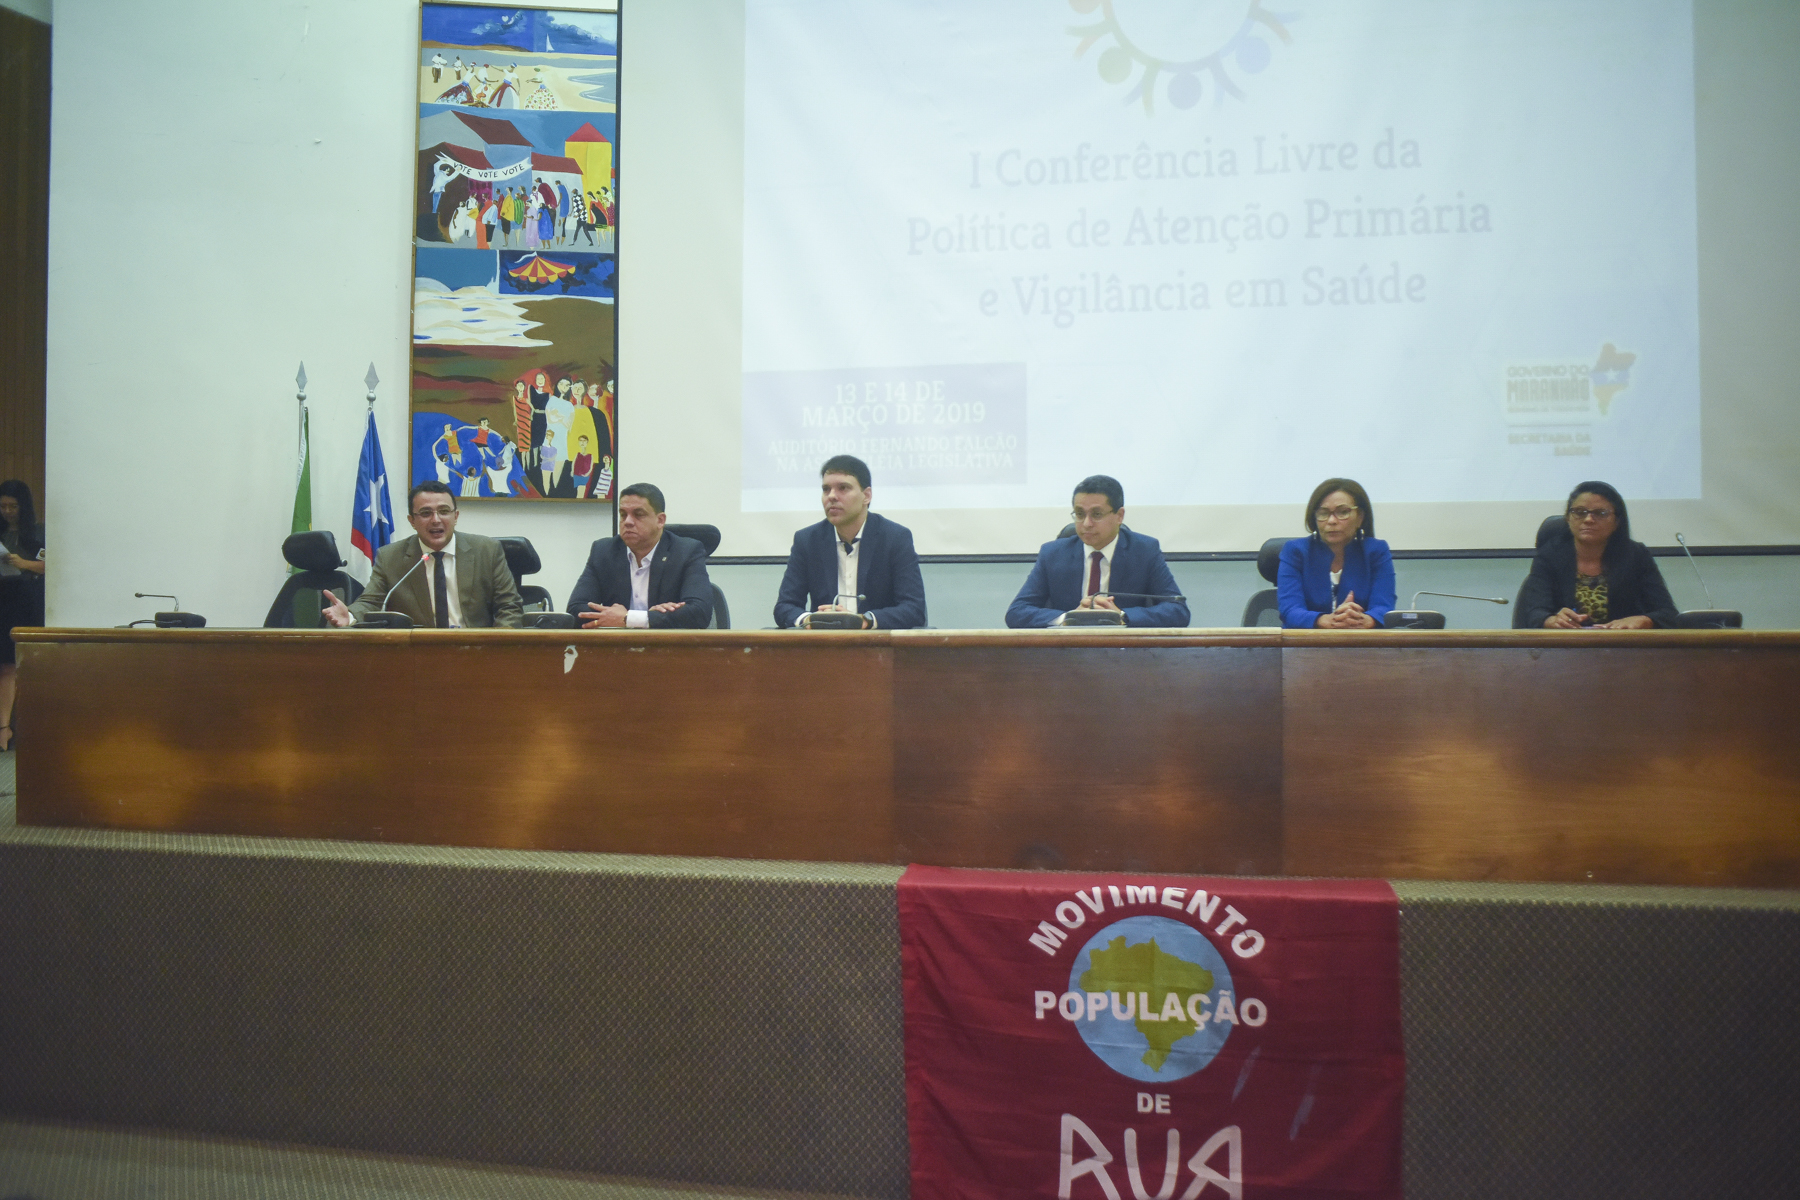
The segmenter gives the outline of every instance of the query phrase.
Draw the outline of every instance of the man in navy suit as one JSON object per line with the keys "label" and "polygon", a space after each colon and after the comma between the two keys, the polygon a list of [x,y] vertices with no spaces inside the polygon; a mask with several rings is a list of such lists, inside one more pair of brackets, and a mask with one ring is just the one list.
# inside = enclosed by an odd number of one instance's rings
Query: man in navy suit
{"label": "man in navy suit", "polygon": [[1153,597],[1180,594],[1156,539],[1123,528],[1124,509],[1122,484],[1109,476],[1094,475],[1077,484],[1072,500],[1077,538],[1063,537],[1043,545],[1029,577],[1006,613],[1007,626],[1016,628],[1060,626],[1066,611],[1080,607],[1123,612],[1126,625],[1185,627],[1190,623],[1190,612],[1181,600],[1158,600]]}
{"label": "man in navy suit", "polygon": [[860,458],[839,454],[827,460],[820,471],[825,520],[796,532],[775,608],[775,622],[782,628],[804,626],[813,612],[860,612],[863,628],[902,629],[926,625],[926,602],[922,578],[910,530],[868,510],[872,495],[870,469]]}
{"label": "man in navy suit", "polygon": [[712,613],[712,590],[705,563],[706,549],[700,542],[665,532],[664,495],[654,484],[636,483],[623,488],[618,499],[619,535],[593,542],[587,564],[568,601],[566,611],[577,616],[584,628],[706,628]]}

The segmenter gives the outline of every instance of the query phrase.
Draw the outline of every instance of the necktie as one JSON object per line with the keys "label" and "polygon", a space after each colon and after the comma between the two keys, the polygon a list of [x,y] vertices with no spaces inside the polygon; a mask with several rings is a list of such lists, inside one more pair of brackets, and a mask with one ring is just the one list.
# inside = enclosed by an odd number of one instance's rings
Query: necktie
{"label": "necktie", "polygon": [[1090,569],[1086,595],[1095,595],[1099,593],[1101,584],[1101,566],[1103,554],[1097,550],[1090,553]]}
{"label": "necktie", "polygon": [[450,615],[448,609],[447,585],[444,561],[444,551],[433,551],[434,568],[433,593],[437,628],[450,628]]}

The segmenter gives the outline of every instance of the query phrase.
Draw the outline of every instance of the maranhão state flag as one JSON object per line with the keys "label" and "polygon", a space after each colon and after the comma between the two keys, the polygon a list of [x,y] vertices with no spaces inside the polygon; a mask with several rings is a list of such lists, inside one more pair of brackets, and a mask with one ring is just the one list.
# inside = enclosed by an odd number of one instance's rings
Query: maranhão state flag
{"label": "maranh\u00e3o state flag", "polygon": [[907,1097],[914,1200],[1223,1200],[1399,1197],[1405,1066],[1399,995],[1398,901],[1380,880],[1282,880],[962,870],[913,866],[899,882]]}
{"label": "maranh\u00e3o state flag", "polygon": [[384,463],[372,405],[369,412],[357,472],[350,539],[353,548],[347,562],[348,572],[365,584],[370,577],[375,554],[392,540],[394,525]]}

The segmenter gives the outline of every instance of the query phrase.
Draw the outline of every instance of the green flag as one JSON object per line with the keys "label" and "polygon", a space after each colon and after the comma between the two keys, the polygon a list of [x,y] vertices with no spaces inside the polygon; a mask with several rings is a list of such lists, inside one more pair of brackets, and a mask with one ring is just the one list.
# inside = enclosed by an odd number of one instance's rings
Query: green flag
{"label": "green flag", "polygon": [[311,530],[311,490],[308,421],[307,410],[302,406],[301,420],[300,449],[297,486],[293,509],[291,533]]}

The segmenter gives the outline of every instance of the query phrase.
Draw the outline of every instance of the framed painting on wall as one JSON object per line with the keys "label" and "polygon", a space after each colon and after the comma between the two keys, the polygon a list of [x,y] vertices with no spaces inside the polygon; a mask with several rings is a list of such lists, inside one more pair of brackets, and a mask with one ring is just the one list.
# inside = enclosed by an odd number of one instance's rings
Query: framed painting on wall
{"label": "framed painting on wall", "polygon": [[421,8],[411,376],[411,484],[438,479],[462,497],[611,501],[618,444],[616,391],[617,13],[426,3]]}

